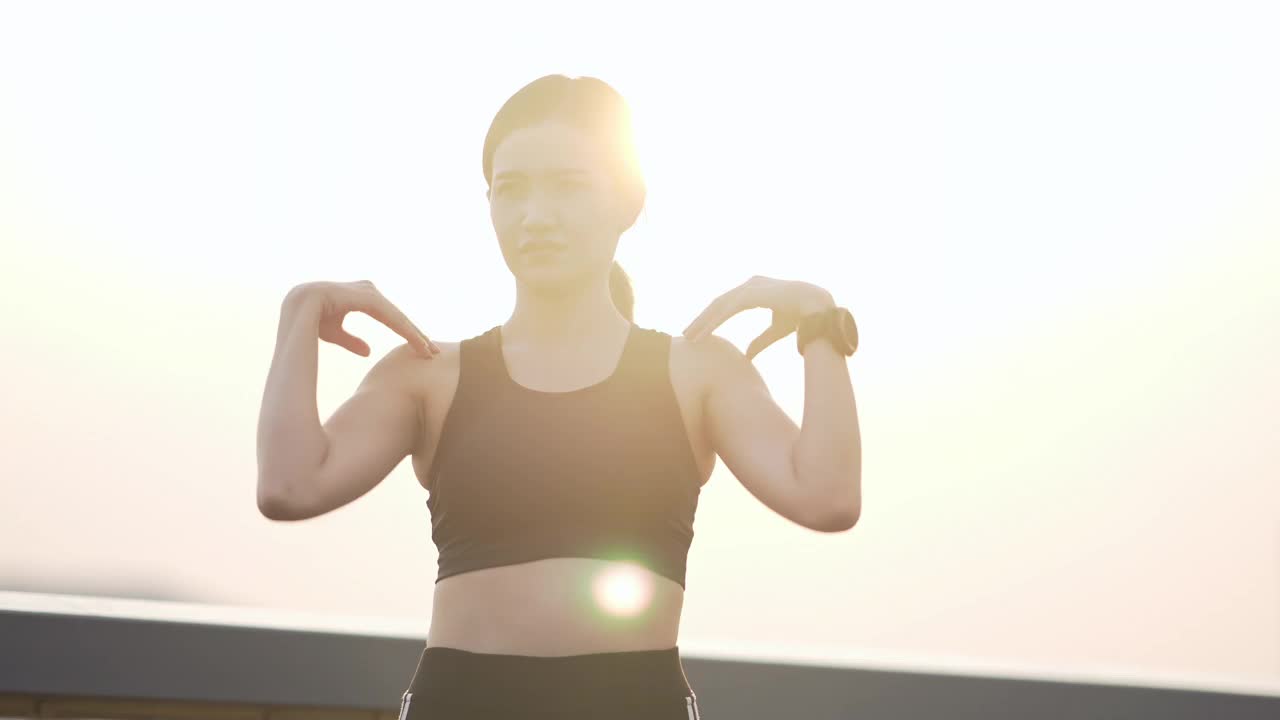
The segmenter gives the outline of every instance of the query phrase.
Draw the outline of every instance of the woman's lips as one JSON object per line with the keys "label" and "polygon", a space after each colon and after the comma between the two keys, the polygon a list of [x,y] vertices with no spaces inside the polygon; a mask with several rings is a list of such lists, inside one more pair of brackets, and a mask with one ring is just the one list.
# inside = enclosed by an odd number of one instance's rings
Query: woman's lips
{"label": "woman's lips", "polygon": [[522,251],[521,256],[526,259],[532,261],[539,261],[554,257],[561,253],[562,248],[545,246],[543,247],[533,248]]}

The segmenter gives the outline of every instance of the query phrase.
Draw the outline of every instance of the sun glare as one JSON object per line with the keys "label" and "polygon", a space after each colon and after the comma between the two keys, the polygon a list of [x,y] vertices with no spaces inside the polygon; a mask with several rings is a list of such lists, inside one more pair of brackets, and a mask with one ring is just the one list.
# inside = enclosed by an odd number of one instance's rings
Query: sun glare
{"label": "sun glare", "polygon": [[598,575],[593,584],[593,593],[597,605],[612,616],[633,616],[641,612],[650,605],[654,590],[651,581],[641,569],[633,565],[624,563],[615,563]]}

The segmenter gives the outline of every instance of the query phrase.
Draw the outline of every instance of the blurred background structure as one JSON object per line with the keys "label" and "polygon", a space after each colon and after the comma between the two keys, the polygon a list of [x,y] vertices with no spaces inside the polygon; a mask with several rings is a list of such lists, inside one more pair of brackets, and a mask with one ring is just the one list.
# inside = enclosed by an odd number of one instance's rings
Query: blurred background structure
{"label": "blurred background structure", "polygon": [[[424,640],[405,624],[361,618],[312,617],[196,605],[0,592],[0,633],[9,643],[0,657],[0,717],[143,720],[396,720],[399,695],[407,688]],[[855,665],[767,662],[686,652],[686,671],[706,718],[838,720],[864,718],[979,720],[1122,718],[1268,720],[1280,712],[1280,695],[1145,686],[1139,683],[988,674],[976,667],[927,668],[924,664],[863,662]]]}

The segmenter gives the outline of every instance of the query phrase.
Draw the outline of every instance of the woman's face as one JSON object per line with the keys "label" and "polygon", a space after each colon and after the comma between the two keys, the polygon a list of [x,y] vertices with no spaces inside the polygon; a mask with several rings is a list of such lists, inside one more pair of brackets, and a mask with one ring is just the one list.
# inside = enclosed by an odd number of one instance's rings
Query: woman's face
{"label": "woman's face", "polygon": [[495,149],[492,161],[492,180],[488,194],[492,222],[506,263],[519,282],[545,288],[584,284],[609,273],[622,227],[621,194],[598,143],[587,133],[560,122],[548,122],[512,131]]}

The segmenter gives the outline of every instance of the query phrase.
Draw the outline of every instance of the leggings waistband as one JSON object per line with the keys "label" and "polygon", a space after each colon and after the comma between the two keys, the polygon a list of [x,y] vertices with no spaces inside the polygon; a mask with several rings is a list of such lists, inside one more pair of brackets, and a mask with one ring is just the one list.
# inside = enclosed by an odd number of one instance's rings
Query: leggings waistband
{"label": "leggings waistband", "polygon": [[512,708],[535,707],[560,707],[565,708],[606,707],[611,704],[677,700],[695,697],[681,664],[678,645],[664,649],[554,656],[538,656],[480,653],[443,646],[431,646],[424,649],[409,689],[417,700]]}

